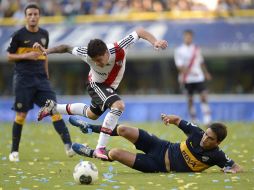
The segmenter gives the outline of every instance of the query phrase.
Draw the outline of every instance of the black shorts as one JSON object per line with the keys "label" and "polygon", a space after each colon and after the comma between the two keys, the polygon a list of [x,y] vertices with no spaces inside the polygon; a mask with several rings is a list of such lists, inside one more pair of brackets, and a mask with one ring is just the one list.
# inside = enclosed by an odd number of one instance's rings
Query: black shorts
{"label": "black shorts", "polygon": [[56,101],[56,97],[55,93],[52,89],[49,80],[45,77],[47,76],[36,76],[18,75],[14,75],[13,82],[13,86],[15,97],[15,101],[12,109],[18,112],[27,112],[31,109],[32,109],[34,103],[40,107],[44,106],[47,99],[51,99],[55,101]]}
{"label": "black shorts", "polygon": [[111,107],[113,103],[121,99],[116,92],[115,89],[112,88],[102,83],[99,83],[91,82],[87,84],[87,90],[92,99],[91,101],[90,110],[95,114],[99,116],[103,114],[105,111],[107,109]]}
{"label": "black shorts", "polygon": [[187,91],[188,96],[189,95],[193,95],[195,92],[200,93],[204,92],[206,89],[206,87],[205,82],[198,82],[196,83],[185,83],[184,86]]}
{"label": "black shorts", "polygon": [[133,168],[139,171],[152,173],[159,172],[167,172],[167,170],[165,164],[165,155],[169,142],[160,139],[154,135],[150,134],[147,132],[141,129],[139,129],[139,137],[135,145],[137,149],[142,151],[146,154],[141,153],[137,153]]}

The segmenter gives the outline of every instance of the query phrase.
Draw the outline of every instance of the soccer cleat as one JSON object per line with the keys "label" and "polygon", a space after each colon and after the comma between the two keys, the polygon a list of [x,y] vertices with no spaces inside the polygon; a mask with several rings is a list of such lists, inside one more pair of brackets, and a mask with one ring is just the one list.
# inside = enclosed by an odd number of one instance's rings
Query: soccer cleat
{"label": "soccer cleat", "polygon": [[90,126],[90,124],[89,124],[83,120],[82,120],[75,116],[70,116],[69,118],[69,122],[74,126],[79,127],[83,134],[84,133],[92,133],[92,128]]}
{"label": "soccer cleat", "polygon": [[65,151],[67,156],[69,157],[73,157],[76,153],[72,148],[72,145],[66,144],[65,145]]}
{"label": "soccer cleat", "polygon": [[13,153],[12,151],[9,155],[9,161],[14,162],[19,162],[19,152],[15,151]]}
{"label": "soccer cleat", "polygon": [[106,161],[109,160],[106,149],[106,147],[102,147],[95,149],[93,153],[93,157]]}
{"label": "soccer cleat", "polygon": [[86,145],[77,143],[73,143],[72,146],[73,151],[78,154],[82,156],[91,157],[93,157],[93,151],[95,151]]}
{"label": "soccer cleat", "polygon": [[48,115],[53,115],[55,111],[56,107],[56,105],[55,101],[51,100],[48,99],[45,104],[44,107],[41,108],[39,112],[37,120],[39,121],[43,119],[45,117],[50,116]]}

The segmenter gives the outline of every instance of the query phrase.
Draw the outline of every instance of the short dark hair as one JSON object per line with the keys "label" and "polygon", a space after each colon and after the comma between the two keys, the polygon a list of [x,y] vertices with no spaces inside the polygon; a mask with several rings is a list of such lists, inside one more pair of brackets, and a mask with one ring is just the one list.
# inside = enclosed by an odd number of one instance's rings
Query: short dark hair
{"label": "short dark hair", "polygon": [[190,29],[186,29],[185,31],[184,29],[184,34],[189,34],[193,36],[194,34],[194,32]]}
{"label": "short dark hair", "polygon": [[220,123],[213,123],[207,128],[209,128],[215,133],[217,137],[217,141],[221,142],[226,138],[227,134],[227,128],[224,124]]}
{"label": "short dark hair", "polygon": [[102,40],[98,39],[93,39],[88,43],[87,52],[88,56],[90,56],[91,58],[95,58],[93,57],[104,55],[107,49],[107,46]]}
{"label": "short dark hair", "polygon": [[40,13],[40,9],[38,5],[35,3],[30,3],[25,7],[24,12],[25,16],[26,14],[27,9],[34,8],[39,10],[39,14]]}

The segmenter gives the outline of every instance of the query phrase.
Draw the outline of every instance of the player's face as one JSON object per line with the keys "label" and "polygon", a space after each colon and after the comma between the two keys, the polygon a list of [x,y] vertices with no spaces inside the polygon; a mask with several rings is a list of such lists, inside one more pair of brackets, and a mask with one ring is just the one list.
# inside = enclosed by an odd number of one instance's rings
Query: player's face
{"label": "player's face", "polygon": [[92,59],[95,63],[97,66],[102,67],[103,67],[108,64],[109,60],[109,53],[107,50],[104,55],[98,56],[97,55],[94,59],[93,57]]}
{"label": "player's face", "polygon": [[192,43],[193,39],[193,38],[192,34],[188,33],[185,33],[184,36],[184,43],[188,45]]}
{"label": "player's face", "polygon": [[40,17],[39,10],[34,8],[29,8],[26,10],[26,14],[25,16],[27,24],[30,27],[34,27],[38,26],[39,19]]}
{"label": "player's face", "polygon": [[200,146],[205,149],[212,149],[216,147],[220,144],[217,140],[217,137],[215,133],[209,128],[208,128],[205,132],[200,142]]}

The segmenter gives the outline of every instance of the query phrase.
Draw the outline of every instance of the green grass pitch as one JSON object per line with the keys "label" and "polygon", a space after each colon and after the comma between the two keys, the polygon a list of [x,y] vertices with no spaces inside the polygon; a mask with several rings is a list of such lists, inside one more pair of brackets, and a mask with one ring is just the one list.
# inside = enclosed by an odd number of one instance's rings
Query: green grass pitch
{"label": "green grass pitch", "polygon": [[[228,138],[221,144],[221,148],[234,160],[244,167],[245,172],[237,174],[225,174],[220,172],[218,167],[213,167],[202,173],[167,173],[145,174],[126,167],[116,162],[109,163],[94,159],[77,156],[69,159],[65,154],[63,145],[53,127],[50,123],[27,123],[24,127],[20,147],[20,162],[16,163],[10,163],[8,159],[11,143],[11,132],[12,130],[11,123],[1,123],[0,132],[0,190],[47,190],[51,189],[62,190],[73,190],[84,189],[105,190],[109,189],[136,190],[157,189],[161,190],[202,189],[254,189],[254,142],[253,138],[254,130],[254,123],[227,123],[228,127]],[[87,186],[83,186],[75,184],[72,176],[73,168],[81,160],[89,160],[96,164],[99,171],[99,179],[95,184]],[[184,135],[176,126],[169,126],[165,127],[162,123],[144,123],[134,125],[145,129],[164,139],[168,139],[172,142],[181,141],[185,139]],[[83,135],[77,128],[68,125],[73,142],[87,143],[91,146],[95,146],[98,138],[98,134]],[[120,137],[112,137],[108,147],[121,147],[135,152],[133,145]]]}

